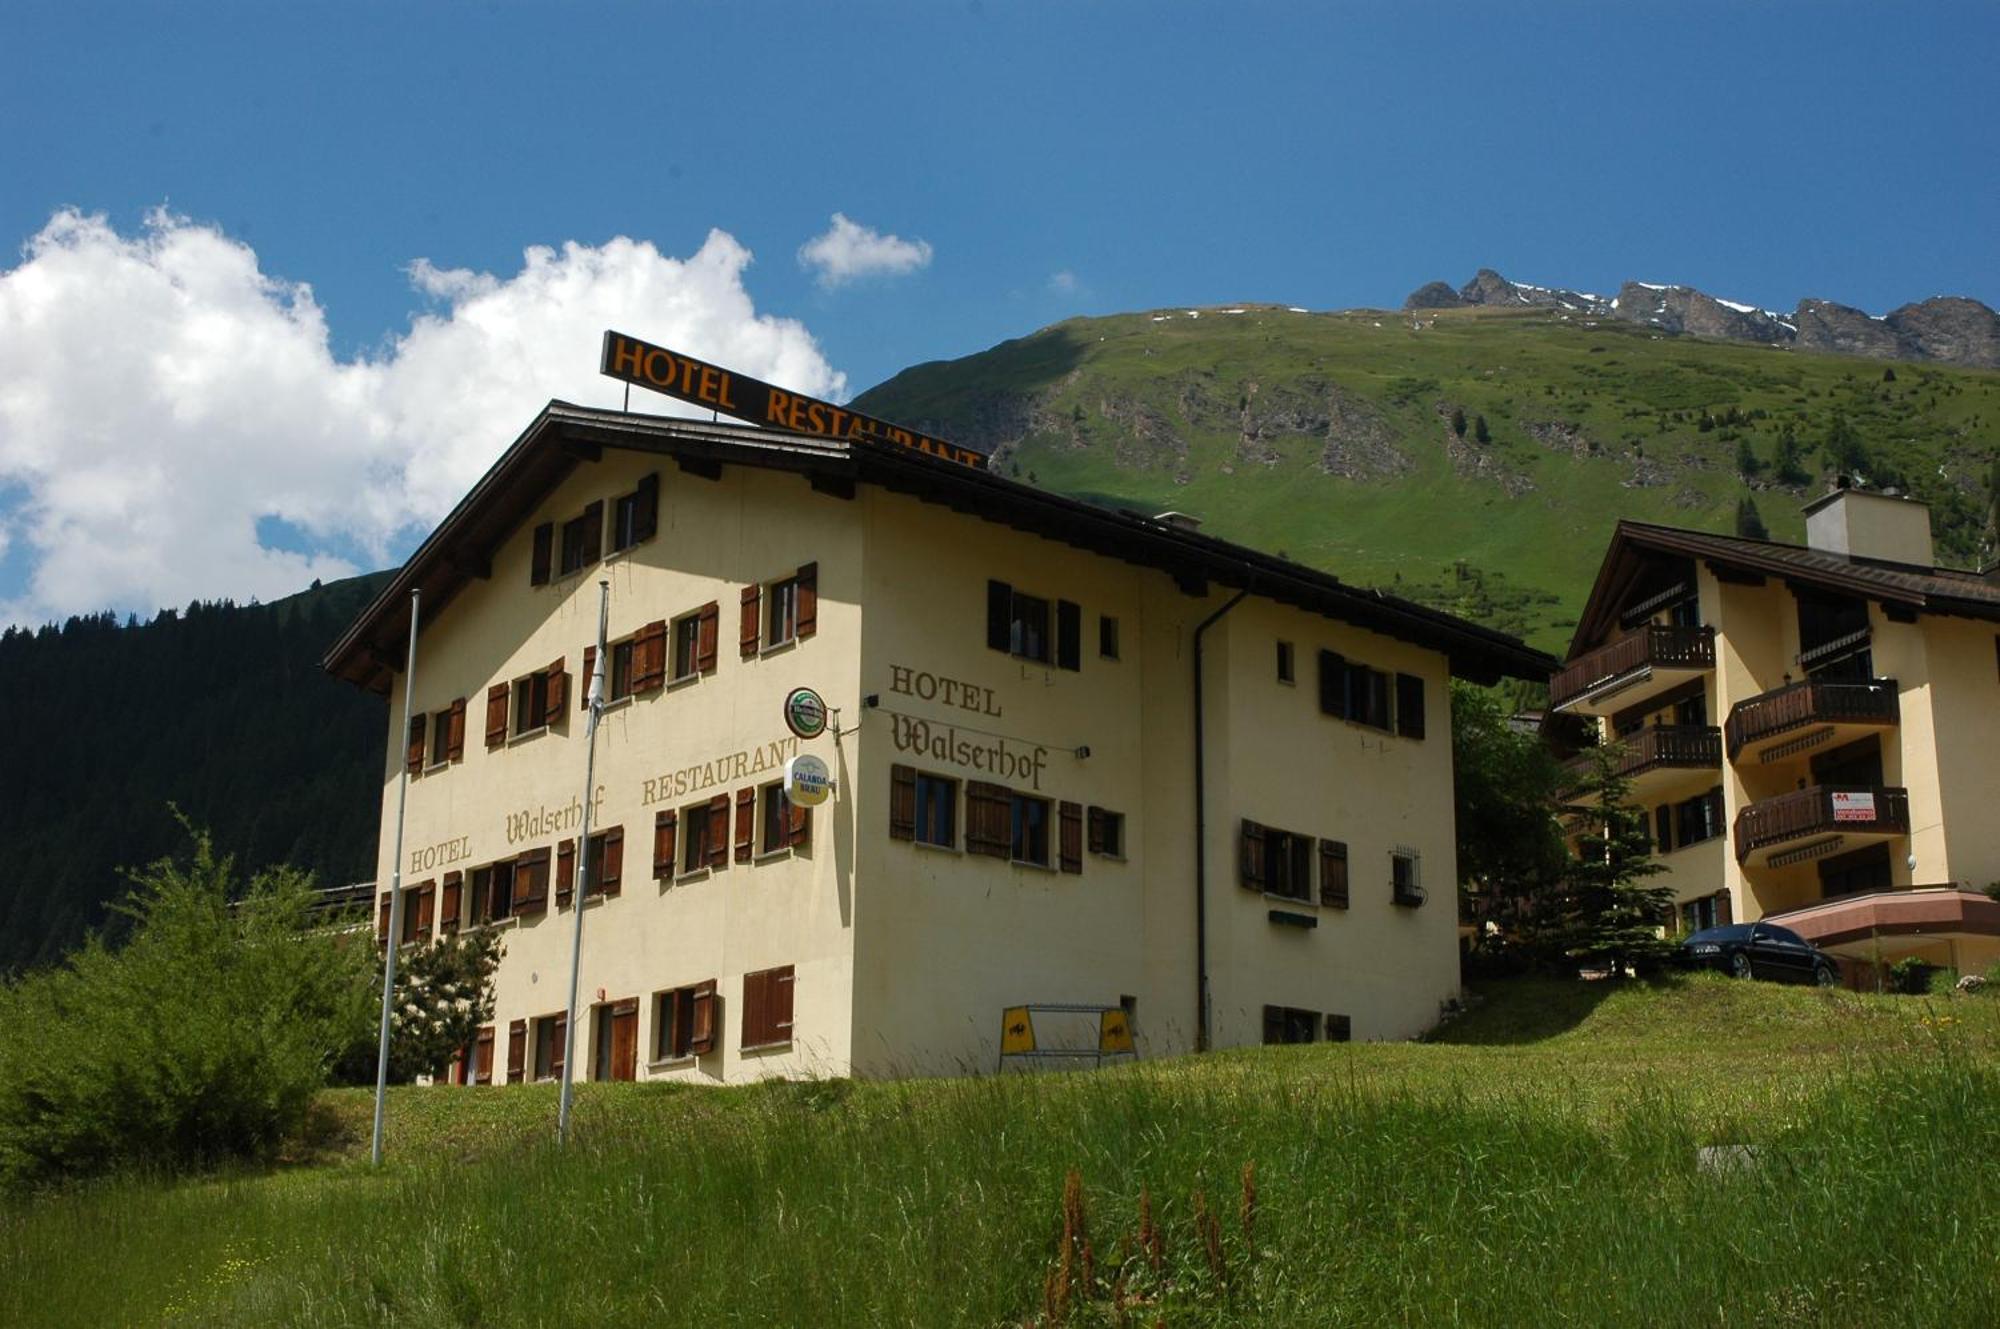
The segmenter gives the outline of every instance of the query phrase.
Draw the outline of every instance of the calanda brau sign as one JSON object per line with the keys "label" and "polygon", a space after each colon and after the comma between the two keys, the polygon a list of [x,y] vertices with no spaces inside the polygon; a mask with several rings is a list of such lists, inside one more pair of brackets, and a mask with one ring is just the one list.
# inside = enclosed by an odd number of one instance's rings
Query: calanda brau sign
{"label": "calanda brau sign", "polygon": [[818,399],[795,393],[615,331],[605,331],[600,369],[605,375],[751,422],[824,438],[879,440],[983,470],[988,465],[984,453]]}

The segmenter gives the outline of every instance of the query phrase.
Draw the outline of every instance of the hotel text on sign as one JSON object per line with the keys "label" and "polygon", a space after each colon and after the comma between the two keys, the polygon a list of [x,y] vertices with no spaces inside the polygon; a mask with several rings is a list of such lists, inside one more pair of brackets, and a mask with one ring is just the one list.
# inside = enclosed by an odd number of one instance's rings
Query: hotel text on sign
{"label": "hotel text on sign", "polygon": [[885,441],[982,470],[988,463],[980,452],[814,398],[795,393],[614,331],[605,332],[600,370],[605,375],[757,424],[820,437]]}

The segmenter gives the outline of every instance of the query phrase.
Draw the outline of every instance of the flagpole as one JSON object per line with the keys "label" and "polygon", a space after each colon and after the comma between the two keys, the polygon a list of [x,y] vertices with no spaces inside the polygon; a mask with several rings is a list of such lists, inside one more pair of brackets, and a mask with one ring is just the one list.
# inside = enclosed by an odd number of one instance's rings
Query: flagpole
{"label": "flagpole", "polygon": [[566,1143],[573,1094],[580,971],[580,960],[586,890],[589,884],[589,844],[593,810],[595,739],[604,701],[607,662],[608,580],[600,581],[600,609],[594,665],[588,684],[588,707],[586,773],[582,803],[582,823],[578,841],[572,889],[574,912],[570,983],[565,1026],[565,1048],[559,1104],[558,1144]]}
{"label": "flagpole", "polygon": [[[397,821],[391,875],[391,902],[383,980],[371,1155],[371,1164],[379,1166],[383,1160],[385,1102],[393,995],[404,906],[400,866],[402,859],[409,774],[407,750],[400,765]],[[420,588],[412,588],[410,625],[401,734],[406,746],[409,740],[420,607]]]}

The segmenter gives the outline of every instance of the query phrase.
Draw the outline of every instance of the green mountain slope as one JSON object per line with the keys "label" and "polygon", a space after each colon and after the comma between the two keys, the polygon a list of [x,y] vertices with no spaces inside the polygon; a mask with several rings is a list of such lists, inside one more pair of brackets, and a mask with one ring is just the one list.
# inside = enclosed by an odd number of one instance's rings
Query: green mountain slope
{"label": "green mountain slope", "polygon": [[144,625],[120,626],[111,614],[70,619],[64,626],[0,634],[0,691],[28,702],[8,718],[6,758],[0,770],[0,973],[54,958],[110,918],[104,906],[123,892],[122,870],[186,848],[186,837],[170,814],[169,801],[213,833],[218,847],[253,868],[284,861],[314,871],[324,883],[343,883],[373,876],[383,736],[382,702],[326,675],[317,664],[325,648],[391,575],[387,572],[335,582],[269,605],[193,604],[183,611],[164,611]]}
{"label": "green mountain slope", "polygon": [[1068,321],[960,360],[914,366],[857,398],[858,408],[993,451],[1000,470],[1046,488],[1148,511],[1182,509],[1204,519],[1208,531],[1470,615],[1555,650],[1564,645],[1614,523],[1624,517],[1730,532],[1747,497],[1775,540],[1802,540],[1801,503],[1842,469],[1906,487],[1932,503],[1941,561],[1967,567],[1991,559],[1991,495],[2000,456],[2000,373],[1716,343],[1535,309],[1314,313],[1252,305],[1239,311],[1178,309]]}

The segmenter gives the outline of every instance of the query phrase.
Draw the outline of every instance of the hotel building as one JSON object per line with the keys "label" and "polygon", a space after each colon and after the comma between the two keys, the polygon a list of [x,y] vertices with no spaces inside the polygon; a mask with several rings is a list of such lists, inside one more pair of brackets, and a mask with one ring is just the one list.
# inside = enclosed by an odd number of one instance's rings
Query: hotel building
{"label": "hotel building", "polygon": [[1563,668],[1551,679],[1551,710],[1589,719],[1605,739],[1624,742],[1623,769],[1651,823],[1664,882],[1674,889],[1683,929],[1767,919],[1842,957],[1849,982],[1873,987],[1880,966],[1910,956],[1972,972],[2000,960],[2000,904],[1986,894],[2000,867],[2000,576],[1935,567],[1928,511],[1920,502],[1842,487],[1808,504],[1805,547],[1629,522],[1617,527]]}
{"label": "hotel building", "polygon": [[[400,780],[408,776],[402,944],[481,927],[504,933],[494,1021],[456,1073],[475,1082],[543,1079],[561,1068],[586,754],[586,681],[594,660],[601,582],[609,585],[607,700],[596,742],[576,1053],[580,1078],[732,1082],[772,1075],[930,1073],[995,1068],[1006,1009],[1040,1002],[1123,1015],[1143,1055],[1272,1041],[1406,1038],[1427,1028],[1458,989],[1449,679],[1544,678],[1555,662],[1506,635],[1197,532],[1190,521],[1092,507],[906,447],[551,404],[422,545],[328,655],[331,673],[391,698],[378,881],[390,883]],[[784,767],[801,752],[824,760],[835,791],[812,808],[787,800]],[[812,688],[832,713],[823,735],[801,738],[787,726],[787,698]],[[399,714],[412,590],[422,591],[412,725]],[[1052,1015],[1038,1031],[1044,1051],[1068,1039]]]}

